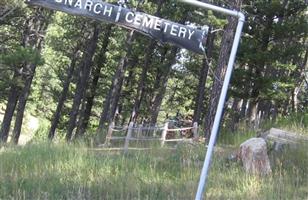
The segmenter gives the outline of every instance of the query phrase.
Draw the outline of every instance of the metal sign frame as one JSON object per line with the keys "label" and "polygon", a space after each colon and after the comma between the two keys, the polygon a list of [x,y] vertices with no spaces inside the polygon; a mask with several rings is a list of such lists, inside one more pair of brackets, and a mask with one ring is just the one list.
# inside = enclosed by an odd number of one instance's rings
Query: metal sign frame
{"label": "metal sign frame", "polygon": [[238,18],[238,22],[232,48],[230,55],[223,85],[219,100],[213,125],[209,142],[208,147],[206,154],[205,159],[200,177],[198,188],[195,198],[195,200],[201,200],[204,191],[206,186],[208,173],[215,144],[222,115],[225,101],[232,72],[240,40],[243,27],[245,21],[245,17],[243,13],[238,11],[226,9],[221,7],[216,6],[206,3],[195,0],[178,0],[181,2],[192,5],[197,7],[222,13],[231,16]]}

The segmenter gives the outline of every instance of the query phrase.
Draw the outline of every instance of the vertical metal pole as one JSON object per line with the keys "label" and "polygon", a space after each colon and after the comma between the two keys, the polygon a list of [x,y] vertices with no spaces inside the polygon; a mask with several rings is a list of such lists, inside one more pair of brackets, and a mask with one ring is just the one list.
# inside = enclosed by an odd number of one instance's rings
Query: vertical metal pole
{"label": "vertical metal pole", "polygon": [[206,182],[210,164],[217,136],[220,123],[223,111],[223,109],[231,76],[235,59],[239,43],[242,30],[244,22],[239,21],[231,53],[224,82],[221,93],[216,113],[214,122],[208,147],[202,171],[199,182],[197,193],[195,199],[196,200],[201,200],[203,192],[206,186]]}
{"label": "vertical metal pole", "polygon": [[182,2],[190,4],[199,7],[223,13],[227,15],[238,17],[238,23],[236,32],[231,52],[223,85],[219,100],[218,106],[217,108],[213,126],[209,143],[205,158],[205,159],[200,177],[198,188],[196,195],[195,200],[202,200],[203,191],[205,190],[207,179],[208,173],[213,152],[216,140],[221,119],[224,105],[231,76],[232,73],[237,51],[239,44],[242,31],[245,19],[245,16],[240,12],[230,10],[209,4],[194,0],[179,0]]}

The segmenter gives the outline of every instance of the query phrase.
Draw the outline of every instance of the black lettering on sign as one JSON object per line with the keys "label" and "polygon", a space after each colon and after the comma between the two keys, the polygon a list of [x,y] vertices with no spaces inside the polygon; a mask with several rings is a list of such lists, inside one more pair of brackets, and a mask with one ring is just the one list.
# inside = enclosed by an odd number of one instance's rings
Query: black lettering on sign
{"label": "black lettering on sign", "polygon": [[65,12],[70,14],[84,16],[94,19],[111,23],[114,23],[127,28],[132,29],[151,37],[163,43],[168,42],[201,54],[204,52],[204,45],[206,41],[207,30],[201,30],[190,27],[186,25],[179,24],[144,13],[132,11],[132,10],[98,0],[26,0],[26,3],[51,9]]}

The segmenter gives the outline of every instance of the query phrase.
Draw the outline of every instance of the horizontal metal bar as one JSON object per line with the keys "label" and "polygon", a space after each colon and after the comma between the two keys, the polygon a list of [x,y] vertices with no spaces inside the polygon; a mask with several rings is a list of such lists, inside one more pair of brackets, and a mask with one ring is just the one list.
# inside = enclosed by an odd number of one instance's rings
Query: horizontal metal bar
{"label": "horizontal metal bar", "polygon": [[202,8],[211,10],[215,11],[228,15],[233,16],[239,18],[240,21],[244,21],[245,19],[245,18],[244,14],[238,11],[234,10],[232,10],[220,7],[206,3],[200,1],[194,0],[178,0],[181,2],[196,6]]}

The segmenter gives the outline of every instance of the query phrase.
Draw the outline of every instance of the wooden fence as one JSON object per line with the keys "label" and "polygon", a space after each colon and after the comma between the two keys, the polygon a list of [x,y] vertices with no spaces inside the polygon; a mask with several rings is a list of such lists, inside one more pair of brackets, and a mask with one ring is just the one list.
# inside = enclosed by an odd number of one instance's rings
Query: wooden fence
{"label": "wooden fence", "polygon": [[[193,127],[173,128],[169,128],[169,122],[165,123],[164,126],[158,127],[152,127],[140,125],[141,126],[134,126],[134,125],[133,121],[127,126],[121,127],[117,127],[113,124],[115,123],[110,124],[107,135],[105,144],[109,144],[113,140],[124,140],[124,151],[127,152],[129,147],[129,142],[132,141],[160,141],[160,145],[163,147],[164,146],[166,142],[192,141],[193,139],[197,140],[199,138],[198,131],[198,124],[197,122],[193,123]],[[167,138],[168,133],[172,132],[176,133],[182,131],[192,131],[193,135],[193,138],[187,138],[183,136],[180,135],[180,138]],[[125,136],[112,136],[117,132],[125,132]],[[141,133],[146,131],[147,132],[152,132],[151,136],[141,136],[142,134]],[[133,132],[137,133],[133,137]]]}

